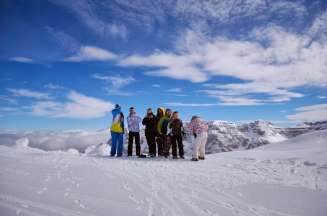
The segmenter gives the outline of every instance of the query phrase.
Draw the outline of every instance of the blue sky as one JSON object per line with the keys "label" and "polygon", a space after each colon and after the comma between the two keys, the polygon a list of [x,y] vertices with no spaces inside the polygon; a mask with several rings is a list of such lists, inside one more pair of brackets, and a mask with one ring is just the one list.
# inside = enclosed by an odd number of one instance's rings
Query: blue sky
{"label": "blue sky", "polygon": [[133,105],[142,117],[147,107],[169,107],[180,112],[181,117],[185,120],[196,114],[207,120],[216,119],[241,122],[259,119],[271,121],[279,125],[290,125],[305,121],[327,120],[327,1],[279,1],[251,0],[194,1],[188,0],[166,1],[126,1],[42,0],[25,1],[3,0],[0,5],[0,130],[98,129],[107,127],[111,121],[110,111],[115,103],[121,104],[125,112]]}

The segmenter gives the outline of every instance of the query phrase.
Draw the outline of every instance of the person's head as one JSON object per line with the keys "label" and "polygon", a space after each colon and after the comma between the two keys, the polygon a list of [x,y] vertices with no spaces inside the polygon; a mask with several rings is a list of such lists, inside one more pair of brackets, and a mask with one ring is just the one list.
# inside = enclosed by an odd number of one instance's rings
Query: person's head
{"label": "person's head", "polygon": [[178,119],[179,118],[179,114],[178,111],[174,111],[172,115],[173,120],[174,119]]}
{"label": "person's head", "polygon": [[199,117],[195,115],[196,116],[192,116],[191,121],[192,122],[196,121]]}
{"label": "person's head", "polygon": [[121,108],[119,104],[115,104],[115,109],[121,109]]}
{"label": "person's head", "polygon": [[157,109],[157,117],[162,117],[164,114],[164,108],[160,107]]}
{"label": "person's head", "polygon": [[172,111],[170,108],[167,108],[165,114],[167,117],[171,117]]}
{"label": "person's head", "polygon": [[129,112],[131,114],[136,114],[136,111],[134,107],[130,107]]}
{"label": "person's head", "polygon": [[152,115],[153,113],[151,108],[148,108],[147,111],[147,115]]}

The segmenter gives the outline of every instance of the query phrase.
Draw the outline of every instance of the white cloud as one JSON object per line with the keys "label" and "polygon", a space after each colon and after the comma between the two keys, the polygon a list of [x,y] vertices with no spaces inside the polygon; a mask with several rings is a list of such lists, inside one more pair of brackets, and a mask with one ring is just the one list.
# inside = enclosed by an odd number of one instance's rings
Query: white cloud
{"label": "white cloud", "polygon": [[203,82],[208,80],[208,75],[193,65],[200,61],[200,56],[196,54],[194,55],[185,55],[185,56],[169,53],[158,52],[147,56],[133,55],[121,60],[119,64],[122,66],[141,66],[151,68],[161,68],[159,69],[152,70],[145,72],[146,75],[153,76],[167,77],[175,79],[184,80],[188,80],[192,82]]}
{"label": "white cloud", "polygon": [[54,118],[67,118],[88,119],[102,117],[104,116],[112,110],[114,106],[111,102],[92,97],[89,97],[74,91],[71,91],[67,97],[67,101],[63,102],[53,101],[39,101],[32,106],[32,110],[31,114],[35,116],[44,116]]}
{"label": "white cloud", "polygon": [[13,61],[23,63],[33,63],[33,59],[31,58],[20,56],[16,56],[18,57],[12,57],[8,59],[11,61]]}
{"label": "white cloud", "polygon": [[182,91],[182,89],[180,88],[170,88],[172,89],[168,89],[167,92],[178,93]]}
{"label": "white cloud", "polygon": [[320,99],[326,99],[327,97],[327,96],[318,95],[317,98]]}
{"label": "white cloud", "polygon": [[[128,31],[125,25],[121,23],[113,22],[112,17],[106,17],[106,11],[107,3],[102,1],[101,2],[97,1],[91,1],[81,0],[77,2],[72,0],[52,0],[53,3],[64,7],[68,9],[89,28],[94,32],[101,37],[113,36],[116,37],[126,38],[128,34]],[[110,1],[109,6],[112,4]]]}
{"label": "white cloud", "polygon": [[52,27],[48,26],[46,26],[45,29],[47,32],[51,37],[51,39],[55,41],[60,47],[68,51],[74,51],[74,52],[78,50],[80,46],[79,42],[74,38],[70,35],[62,31],[57,30]]}
{"label": "white cloud", "polygon": [[120,89],[136,81],[135,77],[129,76],[124,77],[120,76],[107,76],[96,74],[95,73],[92,77],[95,79],[97,79],[102,80],[106,82],[108,86],[105,87],[106,92],[110,95],[111,95],[129,96],[133,94],[132,93],[125,91],[123,91]]}
{"label": "white cloud", "polygon": [[44,85],[44,89],[45,88],[52,90],[59,90],[66,89],[62,86],[51,83],[47,83],[49,84]]}
{"label": "white cloud", "polygon": [[[303,86],[327,86],[327,41],[313,41],[308,35],[300,35],[289,32],[278,26],[272,25],[265,28],[255,29],[249,36],[249,40],[233,40],[222,37],[218,37],[210,39],[204,39],[193,34],[187,33],[184,40],[181,40],[177,46],[181,51],[175,53],[167,52],[160,52],[156,51],[152,54],[146,56],[134,55],[128,57],[120,61],[121,66],[139,66],[151,68],[151,71],[144,73],[153,76],[163,76],[175,79],[179,79],[188,80],[192,82],[203,82],[214,76],[228,76],[243,80],[245,83],[233,83],[219,86],[219,89],[224,90],[226,94],[232,95],[257,94],[266,94],[265,102],[284,102],[296,98],[303,97],[303,94],[292,91],[292,89]],[[257,104],[259,102],[251,100],[249,103]]]}
{"label": "white cloud", "polygon": [[315,38],[317,40],[326,41],[327,39],[327,12],[325,9],[322,13],[316,16],[312,24],[308,30],[307,33],[311,38]]}
{"label": "white cloud", "polygon": [[[265,23],[276,21],[277,22],[289,20],[289,13],[294,18],[294,22],[299,22],[305,20],[308,16],[308,12],[306,8],[306,4],[311,5],[302,1],[289,1],[277,0],[273,1],[259,0],[225,0],[215,1],[209,0],[205,1],[191,0],[177,0],[173,1],[161,0],[157,0],[155,4],[151,1],[147,0],[122,0],[110,1],[92,0],[94,1],[81,0],[77,3],[73,0],[52,0],[53,3],[64,7],[70,11],[87,26],[97,34],[101,36],[111,35],[125,38],[128,32],[126,26],[139,27],[147,32],[157,30],[156,26],[169,23],[170,19],[178,20],[178,24],[189,26],[194,31],[208,32],[210,33],[220,31],[219,25],[232,25],[241,21],[261,21]],[[212,22],[212,26],[207,24]],[[202,27],[207,25],[209,27]]]}
{"label": "white cloud", "polygon": [[310,122],[311,121],[320,121],[327,120],[327,104],[318,104],[316,105],[306,106],[300,107],[296,109],[296,113],[292,115],[288,115],[286,116],[289,120],[298,121]]}
{"label": "white cloud", "polygon": [[7,112],[11,112],[19,110],[15,107],[0,107],[0,111]]}
{"label": "white cloud", "polygon": [[231,96],[217,96],[220,101],[221,101],[220,105],[231,106],[251,106],[258,105],[262,105],[265,103],[261,100],[252,98],[243,97],[237,96],[239,97]]}
{"label": "white cloud", "polygon": [[203,86],[213,89],[218,89],[216,90],[205,90],[202,92],[206,92],[210,95],[218,95],[233,96],[250,94],[261,93],[266,94],[270,97],[262,100],[268,103],[269,102],[283,102],[291,100],[293,98],[299,98],[304,96],[305,95],[299,93],[293,92],[283,88],[279,87],[277,87],[275,83],[271,83],[267,82],[266,83],[256,82],[251,82],[249,83],[227,84],[217,85],[219,84],[204,84]]}
{"label": "white cloud", "polygon": [[167,106],[182,107],[202,107],[217,106],[220,104],[216,103],[190,103],[174,102],[165,102],[167,103],[163,103]]}
{"label": "white cloud", "polygon": [[27,89],[23,89],[7,88],[7,91],[11,93],[13,96],[20,97],[24,97],[40,99],[50,99],[51,97],[49,93],[37,92],[39,91],[34,91]]}
{"label": "white cloud", "polygon": [[18,102],[14,99],[5,95],[0,95],[0,100],[6,101],[10,103],[15,103]]}
{"label": "white cloud", "polygon": [[117,59],[118,56],[115,54],[109,51],[98,47],[92,46],[82,46],[76,54],[72,56],[68,57],[63,60],[68,61],[74,62],[89,61],[104,61],[113,60]]}
{"label": "white cloud", "polygon": [[160,88],[161,86],[158,84],[153,84],[152,87],[156,88]]}

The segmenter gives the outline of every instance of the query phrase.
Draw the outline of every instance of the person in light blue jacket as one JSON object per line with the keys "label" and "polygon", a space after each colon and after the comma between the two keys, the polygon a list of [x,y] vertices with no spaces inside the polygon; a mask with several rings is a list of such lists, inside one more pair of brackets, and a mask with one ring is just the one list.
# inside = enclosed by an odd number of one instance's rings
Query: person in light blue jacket
{"label": "person in light blue jacket", "polygon": [[121,108],[117,103],[112,111],[113,118],[111,128],[111,136],[112,142],[110,156],[115,156],[117,152],[117,156],[117,157],[121,157],[123,152],[123,145],[124,125],[124,116],[122,112],[121,113]]}

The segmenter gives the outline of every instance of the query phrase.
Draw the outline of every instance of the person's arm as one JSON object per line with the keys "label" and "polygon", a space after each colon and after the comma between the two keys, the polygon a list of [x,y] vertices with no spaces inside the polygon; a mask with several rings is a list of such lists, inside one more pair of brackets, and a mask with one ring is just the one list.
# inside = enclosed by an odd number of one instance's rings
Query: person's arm
{"label": "person's arm", "polygon": [[173,121],[172,120],[168,123],[169,127],[169,128],[173,128],[173,123],[172,125]]}
{"label": "person's arm", "polygon": [[138,115],[137,118],[137,123],[139,124],[142,120]]}
{"label": "person's arm", "polygon": [[130,116],[128,116],[127,119],[128,128],[130,128],[131,124],[132,124]]}
{"label": "person's arm", "polygon": [[192,122],[190,122],[189,127],[190,132],[194,137],[195,139],[197,135],[196,134],[194,130],[194,123]]}
{"label": "person's arm", "polygon": [[[123,130],[124,131],[125,131],[124,122],[124,116],[121,112],[120,116],[121,114],[121,126]],[[128,118],[127,117],[127,119],[128,119]]]}
{"label": "person's arm", "polygon": [[181,132],[184,137],[186,135],[185,130],[183,126],[183,124],[182,120],[180,120]]}
{"label": "person's arm", "polygon": [[157,124],[157,132],[161,135],[162,134],[161,130],[161,126],[163,121],[162,119],[164,118],[159,119],[159,120]]}
{"label": "person's arm", "polygon": [[146,119],[148,117],[145,117],[144,119],[143,117],[142,124],[142,125],[146,125]]}

